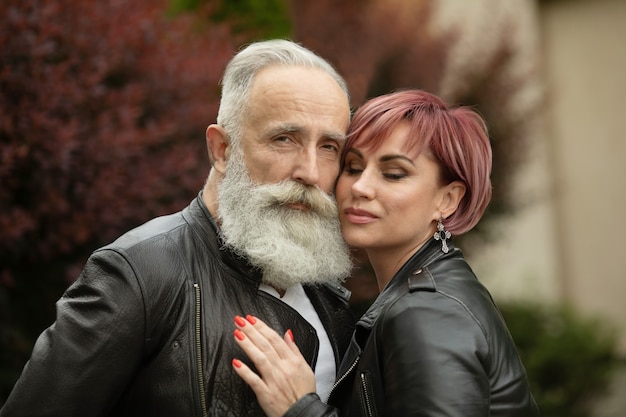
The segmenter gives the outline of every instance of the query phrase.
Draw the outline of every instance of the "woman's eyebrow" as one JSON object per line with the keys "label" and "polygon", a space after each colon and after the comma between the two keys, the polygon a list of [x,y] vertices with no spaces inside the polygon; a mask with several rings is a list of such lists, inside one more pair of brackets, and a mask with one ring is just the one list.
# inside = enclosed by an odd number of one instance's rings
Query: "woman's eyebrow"
{"label": "woman's eyebrow", "polygon": [[382,162],[387,162],[395,159],[399,159],[404,160],[408,162],[412,165],[414,165],[414,161],[410,158],[404,155],[400,154],[391,154],[389,155],[385,155],[380,158],[381,163]]}

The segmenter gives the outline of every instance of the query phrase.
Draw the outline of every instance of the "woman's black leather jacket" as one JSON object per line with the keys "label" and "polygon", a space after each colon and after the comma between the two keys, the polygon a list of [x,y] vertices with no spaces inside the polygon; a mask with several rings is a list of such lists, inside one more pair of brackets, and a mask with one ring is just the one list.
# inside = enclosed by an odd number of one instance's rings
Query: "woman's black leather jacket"
{"label": "woman's black leather jacket", "polygon": [[431,239],[404,265],[358,322],[352,342],[340,368],[338,381],[329,397],[329,407],[312,394],[300,399],[285,416],[341,416],[504,417],[534,417],[540,414],[530,391],[526,374],[501,314],[485,287],[481,285],[464,259],[460,250],[452,245],[449,254],[441,252],[441,243]]}
{"label": "woman's black leather jacket", "polygon": [[[292,329],[307,360],[314,366],[317,357],[318,343],[315,330],[292,308],[258,289],[262,275],[222,246],[214,222],[199,196],[182,212],[156,219],[127,233],[112,244],[93,253],[79,278],[58,301],[56,322],[39,337],[30,360],[0,413],[1,417],[18,416],[164,416],[170,417],[215,416],[264,416],[253,392],[232,370],[231,359],[246,357],[233,340],[234,315],[255,314],[281,332]],[[304,287],[325,326],[337,359],[343,356],[354,328],[354,321],[347,302],[348,291],[339,286]]]}

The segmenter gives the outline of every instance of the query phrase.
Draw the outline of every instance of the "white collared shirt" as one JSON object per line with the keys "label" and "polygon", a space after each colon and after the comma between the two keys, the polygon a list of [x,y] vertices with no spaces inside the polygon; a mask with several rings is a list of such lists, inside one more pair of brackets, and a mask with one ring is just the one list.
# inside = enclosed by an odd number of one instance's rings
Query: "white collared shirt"
{"label": "white collared shirt", "polygon": [[301,285],[299,284],[292,286],[287,289],[281,298],[279,294],[273,287],[262,283],[260,289],[274,296],[293,308],[308,322],[315,328],[319,342],[319,353],[315,369],[316,387],[316,392],[323,401],[326,401],[335,381],[336,370],[334,354],[327,334],[316,311],[310,301]]}

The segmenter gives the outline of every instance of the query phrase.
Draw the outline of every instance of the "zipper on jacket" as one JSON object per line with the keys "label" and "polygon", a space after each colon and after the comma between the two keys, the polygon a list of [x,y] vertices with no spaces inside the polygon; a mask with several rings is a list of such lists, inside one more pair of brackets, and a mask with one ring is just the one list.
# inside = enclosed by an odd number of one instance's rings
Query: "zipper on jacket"
{"label": "zipper on jacket", "polygon": [[370,379],[368,378],[369,374],[365,372],[361,372],[360,377],[362,397],[364,410],[366,415],[370,417],[374,417],[377,415],[376,412],[373,399],[373,394],[370,389]]}
{"label": "zipper on jacket", "polygon": [[336,381],[330,391],[328,395],[327,400],[331,398],[336,388],[342,381],[346,379],[349,374],[351,373],[358,363],[361,356],[357,356],[354,360],[350,366]]}
{"label": "zipper on jacket", "polygon": [[199,388],[202,417],[208,417],[204,386],[204,380],[202,360],[202,350],[201,327],[201,299],[200,288],[198,284],[194,283],[196,307],[195,310],[195,335],[196,351],[197,373]]}

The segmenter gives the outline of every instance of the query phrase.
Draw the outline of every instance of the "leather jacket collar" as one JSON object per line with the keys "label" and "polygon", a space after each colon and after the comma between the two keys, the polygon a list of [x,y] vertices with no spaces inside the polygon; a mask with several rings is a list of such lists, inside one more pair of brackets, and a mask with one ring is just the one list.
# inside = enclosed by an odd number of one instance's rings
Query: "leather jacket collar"
{"label": "leather jacket collar", "polygon": [[194,201],[193,200],[189,206],[183,210],[183,215],[192,226],[202,235],[200,241],[208,243],[207,251],[212,252],[219,252],[221,261],[230,268],[238,272],[238,277],[248,277],[250,282],[258,288],[262,280],[262,272],[257,268],[253,266],[244,258],[234,253],[225,243],[215,220],[202,200],[202,190]]}
{"label": "leather jacket collar", "polygon": [[[431,238],[403,265],[379,295],[375,301],[357,323],[357,326],[369,329],[373,326],[382,309],[390,298],[396,297],[399,291],[404,292],[409,292],[411,281],[411,277],[429,265],[438,260],[449,257],[458,257],[461,251],[451,243],[447,243],[450,249],[447,254],[442,252],[441,247],[441,243],[433,238]],[[434,292],[434,282],[432,289]]]}

